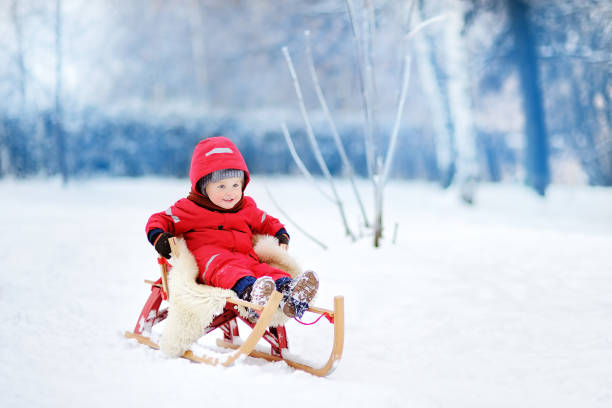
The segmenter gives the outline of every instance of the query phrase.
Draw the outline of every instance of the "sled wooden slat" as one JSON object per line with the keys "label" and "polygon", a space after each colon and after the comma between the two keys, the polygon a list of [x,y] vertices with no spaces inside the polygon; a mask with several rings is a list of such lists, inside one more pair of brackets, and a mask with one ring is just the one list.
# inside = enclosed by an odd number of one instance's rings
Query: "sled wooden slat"
{"label": "sled wooden slat", "polygon": [[326,309],[313,306],[309,306],[308,311],[322,315],[325,314],[329,315],[332,318],[334,318],[335,312],[331,310]]}
{"label": "sled wooden slat", "polygon": [[[160,271],[162,282],[162,288],[167,297],[169,296],[168,283],[168,271],[167,264],[165,263],[160,263],[162,262],[159,263],[160,267]],[[158,257],[165,260],[162,256]]]}
{"label": "sled wooden slat", "polygon": [[180,256],[180,253],[178,248],[178,244],[176,240],[176,237],[172,237],[168,239],[170,247],[172,256],[172,257],[176,257]]}
{"label": "sled wooden slat", "polygon": [[225,300],[230,303],[243,306],[249,308],[257,310],[263,310],[264,306],[259,305],[243,300],[235,298],[231,298],[229,297],[225,299]]}

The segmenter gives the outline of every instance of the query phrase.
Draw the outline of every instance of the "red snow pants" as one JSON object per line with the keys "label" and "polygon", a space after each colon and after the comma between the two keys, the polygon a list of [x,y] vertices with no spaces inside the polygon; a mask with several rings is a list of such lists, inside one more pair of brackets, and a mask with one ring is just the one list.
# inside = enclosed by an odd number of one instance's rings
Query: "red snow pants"
{"label": "red snow pants", "polygon": [[208,285],[227,289],[231,289],[239,279],[248,276],[256,278],[268,276],[275,280],[285,277],[291,277],[288,273],[264,263],[261,263],[247,254],[237,253],[223,250],[219,250],[211,256],[198,256],[198,254],[194,254],[199,268],[199,280]]}

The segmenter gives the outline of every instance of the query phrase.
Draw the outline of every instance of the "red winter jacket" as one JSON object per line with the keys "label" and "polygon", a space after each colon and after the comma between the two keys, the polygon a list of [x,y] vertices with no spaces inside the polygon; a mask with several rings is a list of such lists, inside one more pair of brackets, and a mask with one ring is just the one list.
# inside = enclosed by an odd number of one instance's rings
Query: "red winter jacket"
{"label": "red winter jacket", "polygon": [[[278,220],[258,208],[254,200],[247,196],[243,196],[244,205],[236,212],[218,212],[203,207],[188,198],[182,198],[165,211],[153,214],[149,219],[146,228],[147,234],[156,229],[171,233],[176,236],[183,235],[200,268],[202,280],[207,269],[217,269],[228,263],[238,264],[247,269],[252,267],[253,262],[258,263],[259,259],[253,250],[252,241],[253,234],[275,235],[284,227]],[[234,144],[226,137],[214,137],[200,141],[194,151],[189,175],[193,193],[201,195],[197,190],[196,185],[201,178],[214,171],[231,168],[243,170],[245,174],[244,188],[248,183],[250,178],[247,166],[242,156]]]}

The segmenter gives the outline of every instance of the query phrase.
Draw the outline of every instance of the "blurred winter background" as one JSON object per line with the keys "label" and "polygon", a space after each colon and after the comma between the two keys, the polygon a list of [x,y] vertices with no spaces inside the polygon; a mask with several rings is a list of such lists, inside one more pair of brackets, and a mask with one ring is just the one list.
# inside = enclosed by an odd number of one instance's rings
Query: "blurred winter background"
{"label": "blurred winter background", "polygon": [[[612,2],[608,0],[224,0],[0,0],[0,278],[0,406],[195,406],[204,400],[244,405],[269,398],[272,383],[275,398],[293,405],[388,407],[610,407],[612,399],[612,259],[609,254],[612,243]],[[245,360],[226,370],[169,359],[122,336],[133,326],[149,290],[141,281],[157,277],[156,253],[144,238],[146,218],[188,193],[187,174],[194,145],[202,138],[219,134],[228,136],[239,146],[254,176],[248,190],[260,206],[286,222],[292,237],[291,253],[321,276],[320,306],[329,308],[333,295],[344,294],[347,313],[344,357],[337,371],[323,380],[284,366]],[[328,324],[301,327],[291,321],[291,350],[306,357],[326,359],[330,341]],[[290,146],[328,197],[327,201],[301,172]]]}
{"label": "blurred winter background", "polygon": [[61,176],[65,181],[92,176],[186,176],[193,145],[203,137],[224,134],[236,141],[253,173],[298,173],[280,128],[284,121],[304,162],[315,174],[320,173],[307,138],[307,131],[282,47],[287,46],[297,73],[311,125],[332,175],[346,172],[334,143],[332,131],[320,105],[308,67],[305,31],[309,30],[313,62],[333,121],[357,175],[376,173],[392,136],[407,55],[410,74],[390,177],[448,184],[481,181],[524,181],[542,195],[550,183],[612,186],[612,85],[610,74],[612,55],[612,4],[606,0],[442,0],[388,1],[298,0],[221,1],[1,0],[0,13],[0,177]]}

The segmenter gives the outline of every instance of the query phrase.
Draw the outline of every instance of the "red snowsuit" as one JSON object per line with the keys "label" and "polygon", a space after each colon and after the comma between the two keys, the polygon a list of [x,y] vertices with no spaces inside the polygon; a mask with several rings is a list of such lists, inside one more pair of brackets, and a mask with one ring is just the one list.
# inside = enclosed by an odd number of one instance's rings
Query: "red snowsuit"
{"label": "red snowsuit", "polygon": [[207,174],[223,169],[236,169],[243,170],[245,175],[243,191],[250,179],[247,167],[241,154],[233,143],[225,137],[212,137],[199,142],[194,151],[189,175],[192,187],[190,197],[181,199],[165,211],[153,214],[149,219],[146,228],[147,234],[155,229],[183,236],[199,267],[199,280],[207,285],[231,289],[238,280],[247,276],[258,277],[269,276],[276,280],[283,277],[291,277],[285,272],[261,262],[253,250],[252,241],[253,234],[275,235],[284,227],[278,220],[259,209],[251,197],[246,196],[231,210],[217,211],[203,207],[192,200],[194,194],[203,197],[196,187],[198,181]]}

